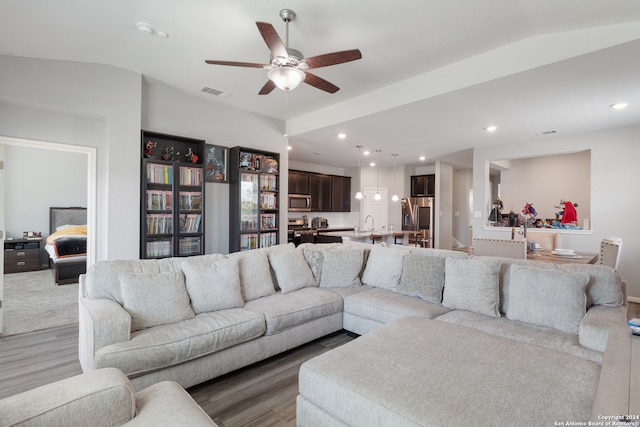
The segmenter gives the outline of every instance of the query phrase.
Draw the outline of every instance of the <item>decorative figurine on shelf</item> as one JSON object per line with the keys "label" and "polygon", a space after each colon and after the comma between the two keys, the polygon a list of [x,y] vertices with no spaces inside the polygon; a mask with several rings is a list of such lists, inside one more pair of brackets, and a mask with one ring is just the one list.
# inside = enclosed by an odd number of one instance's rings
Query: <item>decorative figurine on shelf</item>
{"label": "decorative figurine on shelf", "polygon": [[527,202],[522,210],[522,211],[524,218],[523,222],[525,226],[525,234],[526,232],[526,226],[527,224],[532,225],[535,223],[535,217],[537,216],[537,212],[533,206],[533,204],[529,202]]}
{"label": "decorative figurine on shelf", "polygon": [[193,151],[191,147],[189,147],[187,152],[185,155],[187,162],[192,163],[197,163],[197,162],[199,158]]}
{"label": "decorative figurine on shelf", "polygon": [[149,158],[153,158],[155,149],[157,147],[157,143],[152,141],[147,141],[145,144],[144,153],[144,157]]}
{"label": "decorative figurine on shelf", "polygon": [[489,217],[489,221],[502,222],[502,215],[503,203],[499,197],[496,197]]}
{"label": "decorative figurine on shelf", "polygon": [[579,204],[568,201],[561,200],[560,206],[553,206],[562,210],[556,213],[556,221],[560,220],[560,224],[577,224],[577,212],[575,208],[579,206],[577,205]]}
{"label": "decorative figurine on shelf", "polygon": [[508,217],[508,226],[513,227],[515,227],[517,224],[517,215],[512,211],[514,210],[510,210]]}
{"label": "decorative figurine on shelf", "polygon": [[175,151],[175,148],[173,146],[165,148],[165,152],[162,156],[162,159],[168,161],[175,161],[177,157],[180,153]]}

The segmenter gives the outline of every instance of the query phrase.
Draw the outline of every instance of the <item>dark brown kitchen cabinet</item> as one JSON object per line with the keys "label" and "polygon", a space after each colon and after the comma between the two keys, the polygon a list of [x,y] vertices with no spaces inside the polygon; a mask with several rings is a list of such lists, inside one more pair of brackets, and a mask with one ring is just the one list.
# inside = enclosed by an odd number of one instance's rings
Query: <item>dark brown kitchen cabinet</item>
{"label": "dark brown kitchen cabinet", "polygon": [[339,176],[331,176],[331,212],[350,212],[350,203],[351,181],[351,177]]}
{"label": "dark brown kitchen cabinet", "polygon": [[309,181],[307,172],[290,170],[288,174],[288,194],[302,194],[306,195],[310,194],[309,191]]}
{"label": "dark brown kitchen cabinet", "polygon": [[313,174],[308,174],[309,184],[309,193],[311,196],[311,211],[322,211],[327,212],[331,211],[331,178],[329,175]]}
{"label": "dark brown kitchen cabinet", "polygon": [[435,196],[435,174],[429,175],[411,176],[411,197],[430,197]]}

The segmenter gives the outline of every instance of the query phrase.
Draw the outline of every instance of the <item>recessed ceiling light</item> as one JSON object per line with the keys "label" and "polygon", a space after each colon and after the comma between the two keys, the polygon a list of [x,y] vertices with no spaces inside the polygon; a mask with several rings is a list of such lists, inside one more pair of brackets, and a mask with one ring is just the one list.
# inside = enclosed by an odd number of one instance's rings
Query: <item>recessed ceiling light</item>
{"label": "recessed ceiling light", "polygon": [[371,153],[368,151],[364,151],[362,154],[366,156],[367,156]]}
{"label": "recessed ceiling light", "polygon": [[488,132],[495,132],[497,130],[497,126],[493,125],[489,125],[491,126],[488,126],[484,129]]}
{"label": "recessed ceiling light", "polygon": [[344,133],[340,133],[336,136],[340,139],[345,139],[347,135]]}
{"label": "recessed ceiling light", "polygon": [[288,145],[287,150],[290,150],[288,151],[292,150],[292,146]]}
{"label": "recessed ceiling light", "polygon": [[628,105],[628,103],[623,102],[621,103],[617,103],[610,105],[610,107],[616,110],[621,110],[625,109]]}
{"label": "recessed ceiling light", "polygon": [[373,167],[377,164],[375,162],[371,162],[370,165],[372,167]]}
{"label": "recessed ceiling light", "polygon": [[148,35],[153,33],[153,27],[149,24],[142,22],[138,22],[137,24],[136,22],[136,27],[138,30],[139,31]]}
{"label": "recessed ceiling light", "polygon": [[423,161],[427,158],[424,156],[420,156],[419,159],[421,161]]}

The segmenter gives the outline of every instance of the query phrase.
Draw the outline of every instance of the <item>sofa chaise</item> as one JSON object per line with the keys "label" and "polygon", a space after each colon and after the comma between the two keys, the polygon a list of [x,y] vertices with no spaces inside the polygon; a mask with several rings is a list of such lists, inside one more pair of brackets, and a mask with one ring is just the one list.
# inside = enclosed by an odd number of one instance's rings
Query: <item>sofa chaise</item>
{"label": "sofa chaise", "polygon": [[[80,359],[84,372],[112,366],[127,374],[136,390],[167,379],[189,387],[342,329],[364,336],[335,351],[346,358],[344,366],[353,366],[356,354],[374,354],[358,348],[394,336],[393,345],[385,347],[399,355],[417,352],[416,348],[444,348],[449,336],[460,337],[460,348],[477,341],[469,351],[484,354],[484,358],[502,357],[485,351],[489,343],[506,350],[505,361],[524,352],[533,354],[532,363],[558,359],[587,373],[576,373],[589,393],[567,403],[575,413],[588,418],[585,409],[601,403],[596,396],[604,361],[610,332],[625,324],[626,303],[625,285],[616,271],[605,266],[552,264],[503,258],[469,257],[463,252],[420,248],[349,243],[314,245],[283,245],[227,255],[212,255],[158,260],[100,261],[90,268],[80,281]],[[339,393],[320,384],[321,380],[341,386],[340,380],[327,380],[333,374],[316,368],[314,359],[301,369],[298,420],[299,425],[359,424],[332,406],[342,404],[335,398]],[[360,410],[377,412],[367,390],[393,385],[381,380],[359,389],[350,389],[346,395],[361,402]],[[410,358],[391,358],[376,354],[370,361],[378,367],[415,368]],[[465,411],[455,405],[445,406],[434,414],[416,414],[417,425],[428,425],[451,411]],[[505,372],[507,380],[527,382],[535,371]],[[432,369],[449,371],[453,368],[450,361]],[[389,390],[389,396],[402,400],[403,392]],[[430,356],[433,363],[440,359],[436,353]],[[325,401],[317,396],[335,396]],[[435,388],[431,398],[439,398]]]}

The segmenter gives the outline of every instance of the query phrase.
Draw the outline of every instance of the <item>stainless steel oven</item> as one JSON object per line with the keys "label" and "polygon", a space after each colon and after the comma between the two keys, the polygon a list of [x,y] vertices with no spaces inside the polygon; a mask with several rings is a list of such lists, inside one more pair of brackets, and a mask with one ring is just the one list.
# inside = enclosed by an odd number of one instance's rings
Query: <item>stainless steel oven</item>
{"label": "stainless steel oven", "polygon": [[306,212],[311,211],[311,195],[291,194],[288,197],[288,211],[299,212]]}

